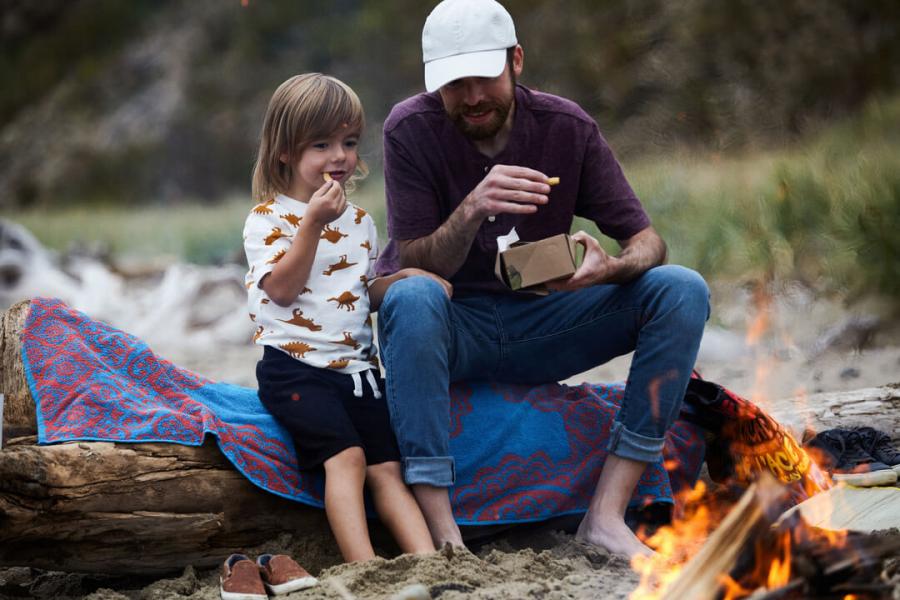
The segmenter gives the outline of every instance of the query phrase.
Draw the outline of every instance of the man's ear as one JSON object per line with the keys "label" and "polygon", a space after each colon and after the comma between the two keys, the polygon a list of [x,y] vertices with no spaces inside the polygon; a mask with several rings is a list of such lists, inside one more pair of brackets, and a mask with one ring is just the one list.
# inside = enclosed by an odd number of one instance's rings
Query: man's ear
{"label": "man's ear", "polygon": [[514,50],[513,57],[513,70],[517,79],[520,76],[523,70],[524,62],[524,51],[521,45],[517,44]]}

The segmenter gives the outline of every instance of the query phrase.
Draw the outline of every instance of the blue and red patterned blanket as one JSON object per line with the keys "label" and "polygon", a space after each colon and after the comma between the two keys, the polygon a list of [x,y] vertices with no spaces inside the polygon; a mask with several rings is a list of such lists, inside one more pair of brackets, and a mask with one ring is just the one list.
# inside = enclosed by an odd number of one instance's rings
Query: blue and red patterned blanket
{"label": "blue and red patterned blanket", "polygon": [[[143,341],[70,308],[57,299],[34,299],[22,335],[23,358],[30,388],[37,405],[39,444],[86,440],[125,442],[168,442],[201,446],[207,433],[214,434],[223,453],[252,483],[274,494],[322,508],[323,482],[321,473],[298,471],[292,440],[259,402],[256,390],[208,380],[156,356]],[[455,515],[461,525],[480,525],[533,521],[585,511],[603,464],[609,429],[623,393],[623,384],[566,386],[557,384],[534,387],[478,383],[453,386],[451,449],[457,461],[457,483],[451,492]],[[698,427],[679,420],[666,437],[665,461],[648,466],[631,503],[633,507],[673,502],[673,491],[694,485],[705,453],[703,438]]]}

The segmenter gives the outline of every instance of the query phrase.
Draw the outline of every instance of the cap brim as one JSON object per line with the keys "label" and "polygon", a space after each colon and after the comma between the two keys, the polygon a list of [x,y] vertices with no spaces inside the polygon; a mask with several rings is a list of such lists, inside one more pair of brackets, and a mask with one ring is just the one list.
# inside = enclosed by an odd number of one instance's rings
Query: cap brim
{"label": "cap brim", "polygon": [[507,49],[502,49],[466,53],[433,60],[424,64],[425,85],[428,92],[432,92],[454,80],[466,77],[497,77],[502,73],[506,62]]}

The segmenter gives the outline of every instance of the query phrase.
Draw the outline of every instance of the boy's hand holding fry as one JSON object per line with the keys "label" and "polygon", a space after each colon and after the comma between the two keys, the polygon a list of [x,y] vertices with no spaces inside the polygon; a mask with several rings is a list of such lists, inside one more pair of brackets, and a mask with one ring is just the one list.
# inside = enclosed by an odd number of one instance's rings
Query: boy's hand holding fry
{"label": "boy's hand holding fry", "polygon": [[309,219],[314,224],[322,227],[340,217],[346,208],[347,202],[345,193],[341,185],[329,177],[327,182],[311,196],[304,219]]}

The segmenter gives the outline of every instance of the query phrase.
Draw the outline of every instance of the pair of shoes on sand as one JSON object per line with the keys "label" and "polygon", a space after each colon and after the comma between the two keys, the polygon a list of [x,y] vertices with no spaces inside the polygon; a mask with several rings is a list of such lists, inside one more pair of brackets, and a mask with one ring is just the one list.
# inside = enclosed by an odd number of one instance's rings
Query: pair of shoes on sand
{"label": "pair of shoes on sand", "polygon": [[311,587],[317,584],[317,579],[313,577],[302,567],[287,555],[276,555],[266,554],[260,555],[255,563],[244,554],[231,554],[223,564],[220,585],[222,600],[267,600],[268,595],[276,596]]}
{"label": "pair of shoes on sand", "polygon": [[819,455],[821,466],[834,473],[843,474],[857,474],[892,469],[900,464],[900,452],[893,446],[889,435],[871,427],[860,427],[851,429],[831,429],[822,432],[806,442],[805,447]]}

